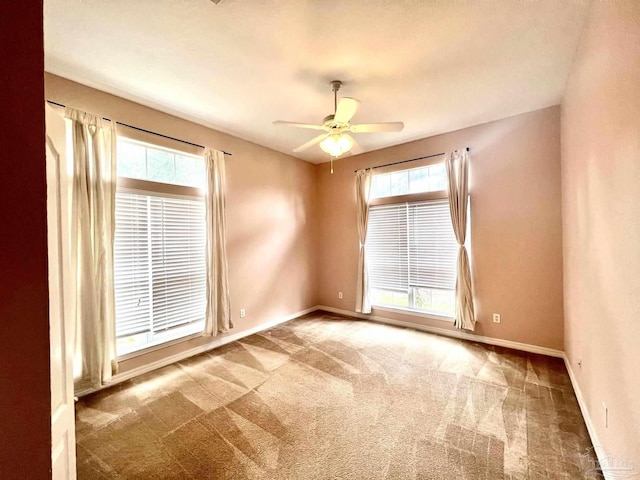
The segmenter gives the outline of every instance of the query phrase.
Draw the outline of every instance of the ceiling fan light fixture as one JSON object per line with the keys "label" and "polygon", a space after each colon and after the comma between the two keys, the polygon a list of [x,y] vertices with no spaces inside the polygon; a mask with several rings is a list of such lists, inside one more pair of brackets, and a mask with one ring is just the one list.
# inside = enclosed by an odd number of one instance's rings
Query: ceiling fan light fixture
{"label": "ceiling fan light fixture", "polygon": [[320,143],[320,148],[326,153],[334,157],[338,157],[349,151],[353,147],[354,143],[353,139],[349,136],[341,133],[339,134],[335,133],[330,135]]}
{"label": "ceiling fan light fixture", "polygon": [[356,99],[348,97],[343,97],[338,101],[337,93],[342,85],[341,81],[335,80],[330,83],[334,96],[334,113],[326,116],[321,125],[305,123],[275,120],[274,125],[283,125],[308,129],[320,130],[325,132],[292,150],[296,153],[301,152],[313,146],[319,145],[322,151],[331,156],[331,162],[336,158],[352,150],[355,145],[357,152],[362,151],[348,132],[356,134],[379,132],[397,132],[403,130],[403,122],[389,122],[351,125],[351,120],[356,113],[360,102]]}

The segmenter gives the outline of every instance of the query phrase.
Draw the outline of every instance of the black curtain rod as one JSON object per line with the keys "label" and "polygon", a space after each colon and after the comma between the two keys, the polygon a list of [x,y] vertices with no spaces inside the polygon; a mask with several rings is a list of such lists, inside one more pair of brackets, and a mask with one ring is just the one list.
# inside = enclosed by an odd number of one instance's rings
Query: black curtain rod
{"label": "black curtain rod", "polygon": [[[115,123],[135,130],[154,135],[164,138],[179,142],[200,148],[205,148],[204,146],[187,141],[155,132],[121,122],[116,121]],[[62,104],[49,100],[47,100],[48,103],[59,106],[59,107],[66,108],[66,106]],[[230,152],[223,151],[224,155],[232,156]],[[102,116],[103,120],[112,121],[111,119]]]}
{"label": "black curtain rod", "polygon": [[[396,162],[370,167],[368,168],[374,169],[401,164],[429,158],[445,155],[444,151],[443,153],[439,153],[415,158]],[[470,147],[466,147],[466,151],[470,151]],[[355,173],[359,170],[354,170],[354,174]]]}

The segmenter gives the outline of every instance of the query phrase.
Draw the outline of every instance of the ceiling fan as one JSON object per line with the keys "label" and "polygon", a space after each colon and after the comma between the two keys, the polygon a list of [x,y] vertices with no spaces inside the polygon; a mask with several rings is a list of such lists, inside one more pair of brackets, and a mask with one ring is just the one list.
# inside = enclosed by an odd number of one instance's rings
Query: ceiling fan
{"label": "ceiling fan", "polygon": [[360,102],[354,98],[344,97],[338,101],[337,94],[342,85],[341,81],[335,80],[330,83],[334,96],[334,113],[325,117],[321,125],[282,121],[275,121],[273,125],[281,125],[318,130],[323,130],[323,133],[293,150],[295,152],[299,152],[319,143],[322,150],[333,157],[338,157],[350,151],[356,142],[349,133],[395,132],[403,130],[404,124],[400,122],[389,122],[351,125],[350,121],[357,111]]}

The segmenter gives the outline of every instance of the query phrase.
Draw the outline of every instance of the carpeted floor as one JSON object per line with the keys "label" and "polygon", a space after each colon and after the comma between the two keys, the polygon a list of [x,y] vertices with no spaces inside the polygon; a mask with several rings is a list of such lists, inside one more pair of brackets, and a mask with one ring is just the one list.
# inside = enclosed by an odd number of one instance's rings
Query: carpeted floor
{"label": "carpeted floor", "polygon": [[156,371],[81,399],[77,405],[77,458],[79,479],[133,478],[174,479],[566,479],[603,478],[591,472],[594,466],[591,444],[562,360],[437,336],[431,334],[318,312]]}

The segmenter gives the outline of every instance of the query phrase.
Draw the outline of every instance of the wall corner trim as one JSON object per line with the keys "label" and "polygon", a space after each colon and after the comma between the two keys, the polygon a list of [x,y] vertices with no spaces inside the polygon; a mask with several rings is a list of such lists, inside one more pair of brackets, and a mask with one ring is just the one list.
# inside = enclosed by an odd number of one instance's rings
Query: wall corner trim
{"label": "wall corner trim", "polygon": [[[570,361],[566,353],[563,356],[565,366],[568,372],[573,389],[575,394],[584,420],[593,446],[598,459],[599,465],[607,465],[606,459],[604,458],[606,453],[601,447],[595,427],[590,417],[588,409],[580,388],[572,369]],[[608,471],[601,471],[602,474],[606,480],[615,480]]]}
{"label": "wall corner trim", "polygon": [[410,328],[449,337],[482,343],[514,349],[532,353],[545,355],[558,358],[565,358],[564,352],[560,350],[512,341],[476,335],[459,330],[452,330],[413,323],[401,321],[377,315],[360,314],[352,311],[344,310],[326,306],[318,306],[317,309],[352,317],[393,325]]}
{"label": "wall corner trim", "polygon": [[314,306],[287,316],[273,320],[249,329],[243,331],[222,336],[210,343],[181,352],[130,370],[121,374],[114,375],[111,382],[98,389],[86,389],[75,393],[79,397],[84,396],[112,386],[130,379],[194,356],[254,334],[268,329],[315,311],[322,307]]}

